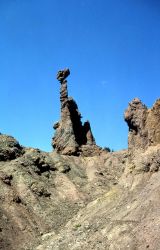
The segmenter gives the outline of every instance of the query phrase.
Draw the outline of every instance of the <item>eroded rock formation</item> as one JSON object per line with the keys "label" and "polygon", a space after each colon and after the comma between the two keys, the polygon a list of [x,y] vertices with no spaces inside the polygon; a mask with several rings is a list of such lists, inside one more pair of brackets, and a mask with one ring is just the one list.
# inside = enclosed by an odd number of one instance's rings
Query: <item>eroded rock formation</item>
{"label": "eroded rock formation", "polygon": [[61,112],[61,118],[60,122],[56,122],[53,127],[56,131],[55,135],[52,140],[52,145],[56,152],[66,155],[83,155],[88,156],[100,154],[101,148],[97,146],[94,138],[92,133],[89,121],[87,121],[82,125],[81,119],[81,115],[79,111],[76,103],[72,97],[68,97],[67,82],[66,78],[68,77],[70,73],[69,69],[65,69],[58,72],[57,76],[57,80],[60,82],[61,86],[60,92]]}
{"label": "eroded rock formation", "polygon": [[[92,157],[88,157],[101,151],[96,145],[88,122],[81,124],[81,116],[74,100],[68,97],[66,78],[70,71],[66,70],[59,72],[58,77],[61,83],[61,121],[55,124],[56,134],[54,140],[56,151],[48,153],[37,149],[22,147],[17,140],[10,136],[0,134],[0,250],[42,250],[46,249],[50,250],[71,249],[97,250],[102,249],[140,250],[149,249],[156,250],[160,249],[160,211],[159,207],[160,179],[160,100],[157,100],[152,109],[149,109],[137,98],[132,101],[125,113],[125,119],[129,126],[129,149],[117,152],[108,152]],[[87,155],[87,157],[63,155],[65,151],[68,154],[77,154]]]}
{"label": "eroded rock formation", "polygon": [[154,146],[160,143],[160,99],[157,100],[151,109],[148,109],[138,98],[134,98],[129,104],[129,106],[125,112],[124,116],[125,120],[127,123],[129,128],[128,143],[129,150],[137,150],[141,149],[144,150],[148,148],[148,146]]}

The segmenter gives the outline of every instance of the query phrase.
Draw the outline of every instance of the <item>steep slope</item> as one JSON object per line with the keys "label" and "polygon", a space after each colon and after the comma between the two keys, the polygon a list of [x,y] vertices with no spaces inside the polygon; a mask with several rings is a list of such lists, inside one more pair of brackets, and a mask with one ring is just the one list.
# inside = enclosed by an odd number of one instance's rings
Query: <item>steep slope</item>
{"label": "steep slope", "polygon": [[[56,153],[57,152],[49,153],[39,151],[41,150],[21,147],[21,151],[18,156],[14,154],[13,160],[6,159],[0,162],[0,215],[0,249],[12,250],[13,249],[34,249],[41,241],[41,237],[47,233],[57,234],[64,226],[75,215],[89,203],[109,190],[112,185],[116,185],[124,169],[123,165],[127,155],[126,151],[114,153],[104,152],[102,156],[88,157],[63,156]],[[3,147],[1,143],[1,151],[6,152],[6,150],[13,152],[17,152],[16,144],[19,149],[19,143],[11,137],[1,135],[0,140],[3,139]],[[11,145],[7,142],[11,140],[15,142]]]}
{"label": "steep slope", "polygon": [[[52,249],[57,250],[66,249],[77,250],[84,249],[119,250],[135,250],[152,249],[156,250],[160,249],[160,240],[159,236],[160,228],[160,173],[157,169],[150,171],[142,168],[138,170],[126,162],[124,171],[117,185],[112,187],[100,197],[91,202],[84,208],[79,211],[65,226],[57,235],[44,235],[40,246],[35,249],[40,250],[46,249],[50,250]],[[160,156],[160,148],[159,146],[155,148],[149,149],[151,154],[156,154],[156,158]],[[137,164],[135,167],[139,168],[139,160],[138,156],[135,160]]]}

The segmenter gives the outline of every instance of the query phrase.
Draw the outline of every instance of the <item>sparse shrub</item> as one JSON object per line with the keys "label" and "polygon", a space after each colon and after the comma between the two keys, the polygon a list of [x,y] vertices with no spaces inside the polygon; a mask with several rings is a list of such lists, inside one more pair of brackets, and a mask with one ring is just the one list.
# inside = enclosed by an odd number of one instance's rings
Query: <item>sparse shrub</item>
{"label": "sparse shrub", "polygon": [[108,152],[111,152],[111,149],[108,147],[104,147],[104,150]]}
{"label": "sparse shrub", "polygon": [[109,148],[110,147],[104,147],[104,150],[108,152],[114,152],[114,150]]}

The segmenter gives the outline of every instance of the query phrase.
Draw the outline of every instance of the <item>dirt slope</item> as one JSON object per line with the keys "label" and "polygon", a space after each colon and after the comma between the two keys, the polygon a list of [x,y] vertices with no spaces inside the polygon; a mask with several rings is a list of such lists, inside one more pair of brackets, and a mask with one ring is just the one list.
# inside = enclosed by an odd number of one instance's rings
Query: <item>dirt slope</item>
{"label": "dirt slope", "polygon": [[[1,141],[3,141],[3,146],[1,143],[1,153],[6,153],[6,157],[0,163],[0,240],[0,249],[12,250],[13,249],[35,249],[36,245],[40,244],[44,235],[51,232],[58,234],[64,226],[67,223],[82,209],[89,203],[109,191],[112,186],[117,184],[120,177],[124,169],[124,163],[127,158],[127,152],[125,151],[114,153],[103,152],[103,156],[87,157],[62,156],[56,153],[46,153],[36,149],[19,147],[19,145],[15,139],[9,136],[1,135]],[[17,151],[17,146],[19,149],[19,154],[12,153]]]}
{"label": "dirt slope", "polygon": [[160,227],[160,174],[159,170],[160,162],[160,145],[151,146],[146,150],[131,157],[129,151],[114,152],[110,153],[104,151],[100,156],[88,157],[64,156],[54,153],[48,153],[35,149],[20,147],[14,138],[3,135],[1,135],[1,155],[6,154],[0,162],[0,249],[9,250],[35,249],[39,250],[52,249],[67,249],[98,249],[120,250],[131,249],[151,249],[156,250],[160,249],[160,239],[159,235]]}
{"label": "dirt slope", "polygon": [[[99,197],[92,201],[84,208],[79,211],[65,226],[58,234],[52,235],[44,235],[42,238],[42,243],[35,249],[40,250],[46,249],[51,250],[51,249],[58,250],[65,249],[78,250],[82,249],[121,250],[141,250],[145,249],[160,250],[160,238],[159,236],[160,228],[160,173],[157,168],[156,171],[152,169],[138,168],[126,162],[125,169],[120,178],[117,185],[111,186],[110,190],[106,192]],[[158,159],[160,155],[160,147],[153,147],[149,149],[152,154],[156,155],[156,159]],[[136,162],[139,163],[141,157],[137,156]]]}

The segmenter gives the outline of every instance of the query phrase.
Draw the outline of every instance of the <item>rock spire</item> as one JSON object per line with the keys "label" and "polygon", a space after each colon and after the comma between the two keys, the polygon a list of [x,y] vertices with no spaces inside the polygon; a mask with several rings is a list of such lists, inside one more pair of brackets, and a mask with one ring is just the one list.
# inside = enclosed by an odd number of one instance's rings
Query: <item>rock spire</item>
{"label": "rock spire", "polygon": [[61,154],[68,155],[81,155],[88,156],[100,154],[101,148],[97,146],[93,135],[91,129],[89,121],[87,121],[82,125],[81,119],[81,115],[79,111],[76,103],[72,97],[68,97],[67,82],[66,78],[70,75],[70,69],[65,69],[61,70],[57,73],[57,79],[60,83],[61,86],[60,89],[61,115],[60,121],[55,123],[53,127],[56,130],[55,135],[52,139],[52,145],[55,150],[56,151]]}

